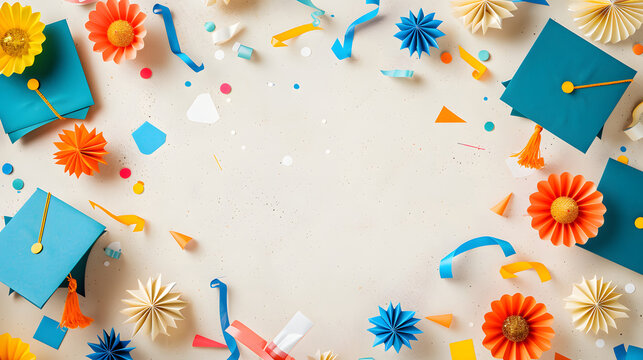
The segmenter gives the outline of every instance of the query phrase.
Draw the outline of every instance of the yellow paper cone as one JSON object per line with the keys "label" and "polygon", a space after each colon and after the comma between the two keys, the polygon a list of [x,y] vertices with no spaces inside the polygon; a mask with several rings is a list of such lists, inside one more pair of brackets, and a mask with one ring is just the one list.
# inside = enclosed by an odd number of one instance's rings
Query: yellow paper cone
{"label": "yellow paper cone", "polygon": [[188,242],[192,240],[192,238],[186,235],[177,232],[171,231],[169,231],[170,233],[182,249],[186,249],[185,248],[188,243]]}

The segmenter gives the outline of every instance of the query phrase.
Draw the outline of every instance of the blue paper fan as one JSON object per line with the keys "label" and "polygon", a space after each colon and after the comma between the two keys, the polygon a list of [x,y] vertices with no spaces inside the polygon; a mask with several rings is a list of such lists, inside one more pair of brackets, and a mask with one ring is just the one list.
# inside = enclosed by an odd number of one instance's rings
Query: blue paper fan
{"label": "blue paper fan", "polygon": [[434,20],[435,12],[425,16],[422,9],[420,9],[417,18],[410,10],[408,18],[401,17],[401,23],[396,24],[400,31],[394,36],[402,41],[401,49],[408,48],[411,56],[416,52],[420,58],[423,51],[430,55],[430,47],[439,48],[436,39],[446,34],[436,28],[443,22],[440,20]]}
{"label": "blue paper fan", "polygon": [[386,311],[383,307],[379,307],[380,316],[370,318],[369,322],[375,326],[367,330],[375,335],[374,347],[380,344],[384,344],[386,352],[391,346],[399,353],[403,344],[411,348],[410,340],[418,341],[414,334],[419,334],[423,332],[414,325],[421,320],[414,317],[415,311],[403,311],[398,303],[394,308],[391,303]]}
{"label": "blue paper fan", "polygon": [[85,356],[93,360],[133,360],[130,353],[136,347],[127,347],[131,341],[120,341],[120,334],[116,335],[113,327],[109,335],[103,329],[103,339],[98,336],[99,344],[87,343],[94,352],[94,353]]}

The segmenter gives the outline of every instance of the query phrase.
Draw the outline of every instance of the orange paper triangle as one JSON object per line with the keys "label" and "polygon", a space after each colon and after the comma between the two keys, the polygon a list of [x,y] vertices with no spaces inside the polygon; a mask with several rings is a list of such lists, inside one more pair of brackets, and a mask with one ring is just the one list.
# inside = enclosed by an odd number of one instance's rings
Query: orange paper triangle
{"label": "orange paper triangle", "polygon": [[445,315],[441,315],[429,316],[425,318],[443,326],[447,328],[449,328],[451,324],[453,318],[453,314],[443,314]]}
{"label": "orange paper triangle", "polygon": [[572,360],[558,353],[555,353],[555,357],[554,360]]}
{"label": "orange paper triangle", "polygon": [[186,249],[185,248],[188,243],[188,242],[192,240],[192,238],[186,235],[177,232],[171,231],[169,231],[170,233],[182,249]]}
{"label": "orange paper triangle", "polygon": [[492,211],[497,214],[501,216],[503,216],[508,204],[512,197],[513,193],[511,193],[508,195],[502,200],[491,208],[489,209]]}
{"label": "orange paper triangle", "polygon": [[466,122],[451,111],[445,107],[443,105],[443,107],[438,116],[435,122],[436,123],[466,123]]}

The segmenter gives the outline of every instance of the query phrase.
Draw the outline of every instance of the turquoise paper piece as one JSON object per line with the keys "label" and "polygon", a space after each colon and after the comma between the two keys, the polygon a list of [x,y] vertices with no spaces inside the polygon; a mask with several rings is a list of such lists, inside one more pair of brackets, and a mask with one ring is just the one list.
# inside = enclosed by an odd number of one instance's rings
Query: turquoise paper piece
{"label": "turquoise paper piece", "polygon": [[439,266],[440,278],[453,278],[452,269],[452,264],[453,260],[456,256],[473,249],[480,247],[494,245],[498,245],[503,252],[505,257],[513,255],[516,253],[513,247],[509,242],[494,237],[486,236],[470,239],[459,246],[452,252],[445,256],[440,262]]}
{"label": "turquoise paper piece", "polygon": [[603,194],[603,202],[607,209],[604,218],[604,222],[596,237],[589,239],[587,243],[579,246],[598,255],[610,260],[643,275],[643,262],[641,258],[643,251],[643,230],[636,228],[634,224],[636,218],[643,215],[643,172],[613,159],[609,159],[599,184],[597,190]]}
{"label": "turquoise paper piece", "polygon": [[39,325],[33,338],[57,350],[58,350],[66,334],[68,329],[65,327],[60,327],[60,323],[44,315]]}
{"label": "turquoise paper piece", "polygon": [[389,77],[402,78],[409,78],[413,77],[414,73],[414,71],[410,70],[380,70],[380,72],[384,75]]}
{"label": "turquoise paper piece", "polygon": [[57,119],[57,118],[36,92],[28,89],[27,84],[28,80],[34,78],[40,82],[40,91],[62,117],[77,119],[84,119],[94,102],[66,20],[61,20],[45,26],[44,33],[46,39],[43,45],[43,52],[37,56],[33,65],[25,70],[23,74],[14,74],[10,77],[0,77],[0,84],[0,115],[0,120],[5,131],[13,143],[28,133],[40,127]]}
{"label": "turquoise paper piece", "polygon": [[577,89],[570,94],[564,93],[561,88],[563,82],[570,81],[576,85],[584,85],[621,80],[633,79],[637,72],[551,19],[550,19],[506,88],[501,99],[519,113],[530,119],[582,152],[586,152],[630,84],[624,83],[605,86]]}
{"label": "turquoise paper piece", "polygon": [[147,121],[131,134],[140,152],[146,155],[150,155],[153,153],[165,143],[166,139],[166,134],[162,131]]}
{"label": "turquoise paper piece", "polygon": [[317,27],[318,26],[320,25],[320,21],[319,17],[324,15],[325,11],[317,7],[317,6],[313,4],[312,0],[297,0],[298,2],[314,9],[316,10],[310,14],[313,19],[313,26]]}
{"label": "turquoise paper piece", "polygon": [[[13,218],[0,232],[0,281],[41,309],[55,291],[78,264],[85,261],[93,245],[105,230],[104,226],[52,195],[46,219],[42,240],[43,249],[40,254],[31,253],[31,247],[38,239],[47,193],[38,188]],[[79,283],[82,276],[76,278]]]}

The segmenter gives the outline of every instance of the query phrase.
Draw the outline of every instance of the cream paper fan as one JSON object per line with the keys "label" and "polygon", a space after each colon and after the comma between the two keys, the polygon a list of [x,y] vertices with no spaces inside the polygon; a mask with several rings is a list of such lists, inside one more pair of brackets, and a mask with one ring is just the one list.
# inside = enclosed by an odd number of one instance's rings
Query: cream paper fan
{"label": "cream paper fan", "polygon": [[473,34],[481,28],[484,35],[488,28],[501,28],[502,19],[514,16],[510,13],[517,9],[514,3],[508,0],[452,0],[451,4],[457,17],[461,18],[465,26],[470,29]]}
{"label": "cream paper fan", "polygon": [[615,318],[627,318],[629,317],[625,312],[630,310],[617,301],[622,295],[615,292],[616,286],[609,283],[604,283],[602,277],[599,281],[596,276],[591,280],[587,281],[584,277],[582,282],[573,286],[572,294],[568,297],[564,299],[566,301],[565,308],[571,312],[574,325],[576,329],[585,331],[587,334],[591,329],[596,335],[600,329],[608,334],[608,326],[616,328]]}
{"label": "cream paper fan", "polygon": [[337,355],[331,351],[330,350],[322,353],[319,349],[314,357],[309,356],[308,358],[311,360],[337,360]]}
{"label": "cream paper fan", "polygon": [[151,335],[153,341],[160,332],[169,336],[168,329],[170,327],[176,328],[176,320],[181,320],[185,317],[180,313],[185,306],[185,301],[178,299],[182,294],[170,292],[176,283],[173,283],[163,286],[161,282],[161,274],[155,279],[149,278],[145,287],[138,279],[139,290],[126,290],[133,297],[129,299],[124,299],[121,301],[129,306],[120,312],[130,317],[123,323],[136,323],[132,336],[137,334],[141,330]]}
{"label": "cream paper fan", "polygon": [[[203,0],[205,5],[208,6],[215,4],[218,1],[216,0]],[[223,0],[226,5],[228,5],[229,4],[231,0]]]}
{"label": "cream paper fan", "polygon": [[585,35],[596,41],[616,43],[625,39],[632,35],[641,25],[643,21],[643,0],[572,0],[568,9],[573,12],[573,18]]}

